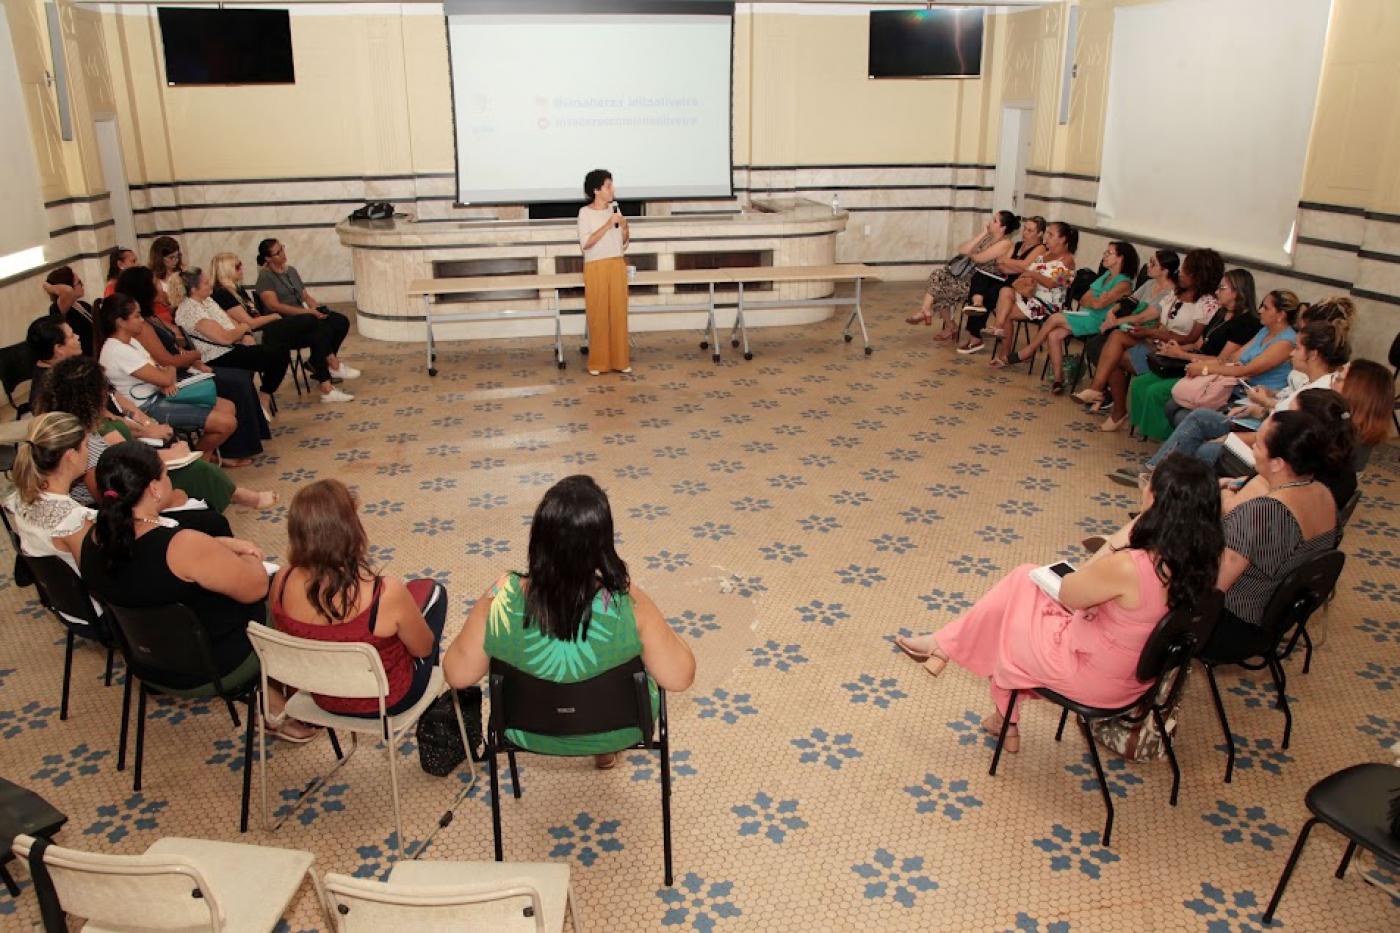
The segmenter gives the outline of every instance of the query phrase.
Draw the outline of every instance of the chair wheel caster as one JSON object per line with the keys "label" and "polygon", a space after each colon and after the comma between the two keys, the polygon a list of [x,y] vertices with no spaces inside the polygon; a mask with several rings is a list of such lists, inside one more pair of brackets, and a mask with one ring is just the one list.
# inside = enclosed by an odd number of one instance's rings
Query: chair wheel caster
{"label": "chair wheel caster", "polygon": [[582,345],[579,349],[579,353],[586,356],[589,349],[588,345]]}
{"label": "chair wheel caster", "polygon": [[753,352],[746,352],[744,355],[744,359],[747,361],[751,361],[753,358]]}
{"label": "chair wheel caster", "polygon": [[559,360],[557,363],[557,368],[560,370],[565,370],[567,365],[565,361]]}
{"label": "chair wheel caster", "polygon": [[864,355],[869,356],[873,354],[873,347],[867,345],[864,349]]}
{"label": "chair wheel caster", "polygon": [[712,360],[715,364],[719,364],[721,360],[720,354],[716,353],[712,355]]}
{"label": "chair wheel caster", "polygon": [[731,339],[731,348],[738,348],[740,345],[740,341],[736,339]]}
{"label": "chair wheel caster", "polygon": [[437,367],[431,367],[427,370],[430,377],[436,377],[438,373]]}
{"label": "chair wheel caster", "polygon": [[702,350],[709,349],[710,345],[708,341],[701,341],[699,346]]}
{"label": "chair wheel caster", "polygon": [[845,342],[849,343],[853,341],[853,336],[850,334],[844,334],[843,337]]}

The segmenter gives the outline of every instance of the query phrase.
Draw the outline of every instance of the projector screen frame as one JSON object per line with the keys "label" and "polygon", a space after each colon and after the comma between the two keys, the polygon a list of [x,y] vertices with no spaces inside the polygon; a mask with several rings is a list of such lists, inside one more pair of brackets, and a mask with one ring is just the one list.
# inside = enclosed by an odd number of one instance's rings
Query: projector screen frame
{"label": "projector screen frame", "polygon": [[[513,0],[449,0],[444,3],[443,27],[448,56],[450,119],[454,161],[453,208],[517,206],[533,204],[562,203],[556,198],[537,198],[502,201],[484,200],[465,202],[461,200],[461,159],[456,117],[457,113],[455,77],[449,18],[455,13],[545,15],[564,13],[606,15],[630,14],[649,15],[727,15],[729,20],[728,127],[728,194],[686,195],[650,197],[642,200],[726,201],[734,199],[734,97],[735,3],[718,0],[585,0]],[[581,173],[578,203],[583,204]]]}

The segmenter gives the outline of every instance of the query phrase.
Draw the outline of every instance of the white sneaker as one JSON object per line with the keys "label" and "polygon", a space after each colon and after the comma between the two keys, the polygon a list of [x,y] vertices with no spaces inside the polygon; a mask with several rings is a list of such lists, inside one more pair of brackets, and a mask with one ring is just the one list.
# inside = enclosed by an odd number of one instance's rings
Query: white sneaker
{"label": "white sneaker", "polygon": [[354,401],[354,396],[337,388],[333,387],[327,392],[321,393],[320,401],[324,404]]}
{"label": "white sneaker", "polygon": [[362,372],[342,362],[338,368],[329,370],[332,377],[344,380],[351,380],[360,377]]}

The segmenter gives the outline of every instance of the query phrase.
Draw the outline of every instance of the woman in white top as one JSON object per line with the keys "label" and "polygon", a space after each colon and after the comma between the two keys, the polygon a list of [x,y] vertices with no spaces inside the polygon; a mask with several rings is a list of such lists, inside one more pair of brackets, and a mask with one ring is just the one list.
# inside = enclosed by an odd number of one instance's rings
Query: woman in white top
{"label": "woman in white top", "polygon": [[583,187],[589,202],[578,211],[578,236],[584,259],[583,265],[586,315],[589,332],[588,369],[591,375],[598,375],[605,371],[631,372],[627,322],[628,288],[624,251],[630,239],[629,223],[614,204],[615,189],[611,173],[602,169],[596,169],[586,174]]}
{"label": "woman in white top", "polygon": [[11,474],[16,489],[4,503],[12,518],[24,553],[33,557],[59,556],[77,573],[83,538],[96,514],[92,509],[82,506],[69,495],[70,488],[86,473],[88,456],[87,433],[77,419],[65,413],[55,412],[40,415],[31,422],[27,438],[18,445]]}
{"label": "woman in white top", "polygon": [[1225,274],[1223,260],[1213,249],[1194,249],[1188,252],[1177,269],[1176,254],[1167,250],[1157,250],[1149,260],[1149,281],[1153,289],[1141,298],[1133,313],[1120,316],[1111,310],[1102,327],[1109,335],[1099,355],[1095,376],[1089,388],[1074,395],[1078,401],[1095,407],[1104,400],[1104,389],[1112,390],[1113,407],[1100,429],[1107,432],[1118,431],[1127,424],[1129,379],[1149,371],[1147,359],[1150,349],[1169,343],[1192,346],[1199,342],[1207,324],[1220,306],[1214,295]]}
{"label": "woman in white top", "polygon": [[113,389],[133,402],[145,413],[156,420],[178,429],[203,431],[197,446],[209,461],[216,462],[218,447],[238,428],[233,405],[228,399],[217,398],[211,408],[175,400],[177,376],[173,369],[157,365],[136,338],[146,327],[137,301],[118,291],[104,302],[98,314],[100,341],[98,358]]}
{"label": "woman in white top", "polygon": [[213,298],[213,282],[211,277],[198,267],[180,273],[180,282],[186,295],[175,311],[176,322],[193,339],[203,362],[215,369],[223,368],[249,370],[260,374],[260,396],[265,411],[270,410],[270,397],[277,389],[284,378],[290,362],[288,355],[257,344],[251,335],[254,328],[251,324],[235,322]]}

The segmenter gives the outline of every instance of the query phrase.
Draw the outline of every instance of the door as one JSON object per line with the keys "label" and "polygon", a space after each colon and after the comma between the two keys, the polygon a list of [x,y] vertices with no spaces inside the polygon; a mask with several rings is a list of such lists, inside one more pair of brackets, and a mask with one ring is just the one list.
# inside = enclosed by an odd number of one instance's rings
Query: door
{"label": "door", "polygon": [[96,144],[105,185],[109,193],[109,206],[115,225],[116,242],[127,249],[135,249],[137,244],[129,187],[122,154],[119,134],[115,116],[98,117],[94,124]]}
{"label": "door", "polygon": [[1027,169],[1033,138],[1033,109],[1028,105],[1005,105],[1002,111],[992,210],[1008,209],[1019,215],[1024,213],[1023,204]]}

